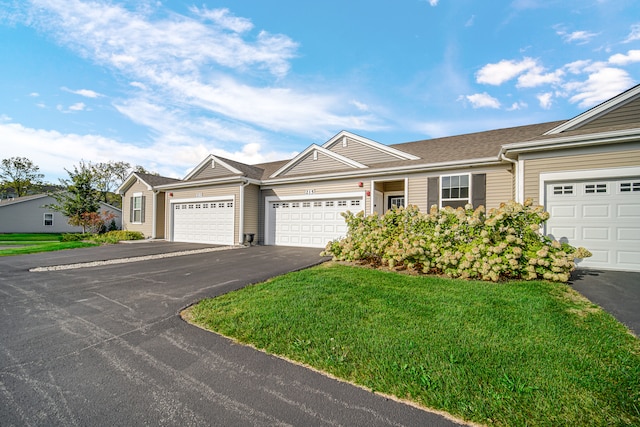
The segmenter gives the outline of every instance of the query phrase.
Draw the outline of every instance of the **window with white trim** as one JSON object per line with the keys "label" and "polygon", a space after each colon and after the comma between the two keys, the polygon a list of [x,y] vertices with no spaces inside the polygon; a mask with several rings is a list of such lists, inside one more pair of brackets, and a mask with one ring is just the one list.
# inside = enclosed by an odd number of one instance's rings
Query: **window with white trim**
{"label": "window with white trim", "polygon": [[573,193],[573,185],[568,184],[566,185],[554,185],[553,188],[553,194],[556,195],[572,195]]}
{"label": "window with white trim", "polygon": [[53,226],[53,213],[44,213],[44,218],[43,225],[46,226]]}
{"label": "window with white trim", "polygon": [[620,192],[626,193],[629,192],[640,192],[640,181],[635,181],[637,182],[621,182],[620,185]]}
{"label": "window with white trim", "polygon": [[135,193],[131,200],[131,222],[136,223],[140,223],[144,222],[144,218],[143,213],[144,206],[143,202],[144,198],[141,193]]}
{"label": "window with white trim", "polygon": [[470,174],[463,174],[461,175],[456,175],[442,176],[440,181],[441,183],[441,206],[453,205],[458,206],[470,203]]}

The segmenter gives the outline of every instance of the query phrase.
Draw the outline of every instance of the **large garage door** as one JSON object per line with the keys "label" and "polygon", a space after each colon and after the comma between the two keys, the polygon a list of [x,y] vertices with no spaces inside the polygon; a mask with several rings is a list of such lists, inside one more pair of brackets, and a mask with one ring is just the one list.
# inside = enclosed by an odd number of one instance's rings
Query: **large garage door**
{"label": "large garage door", "polygon": [[328,242],[346,235],[347,229],[344,218],[340,214],[348,210],[355,212],[363,211],[362,199],[358,198],[335,198],[337,199],[319,200],[281,201],[269,203],[269,237],[267,241],[271,244],[289,246],[315,247],[324,248]]}
{"label": "large garage door", "polygon": [[231,199],[225,201],[173,203],[173,241],[230,245],[234,244],[234,203]]}
{"label": "large garage door", "polygon": [[583,246],[592,252],[593,256],[578,264],[584,267],[640,271],[640,177],[632,178],[595,180],[551,183],[546,185],[547,209],[551,216],[546,227],[547,234],[560,241],[566,241],[575,246]]}

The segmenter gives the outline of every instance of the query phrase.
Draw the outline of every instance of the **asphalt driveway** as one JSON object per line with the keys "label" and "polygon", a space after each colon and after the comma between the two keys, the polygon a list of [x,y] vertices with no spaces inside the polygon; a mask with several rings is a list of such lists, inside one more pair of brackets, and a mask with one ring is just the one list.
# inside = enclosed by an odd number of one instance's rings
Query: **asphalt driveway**
{"label": "asphalt driveway", "polygon": [[442,417],[326,377],[310,370],[246,347],[185,323],[177,316],[181,309],[205,297],[218,295],[289,271],[307,267],[322,261],[316,249],[261,247],[227,250],[113,265],[57,271],[29,272],[31,268],[133,256],[159,254],[176,250],[202,249],[205,245],[173,244],[162,242],[107,246],[24,256],[0,258],[0,425],[221,425],[307,425],[391,426],[414,425],[448,426],[457,424]]}
{"label": "asphalt driveway", "polygon": [[570,284],[576,290],[611,314],[628,327],[636,336],[640,336],[640,272],[628,272],[588,269],[578,269],[572,275]]}

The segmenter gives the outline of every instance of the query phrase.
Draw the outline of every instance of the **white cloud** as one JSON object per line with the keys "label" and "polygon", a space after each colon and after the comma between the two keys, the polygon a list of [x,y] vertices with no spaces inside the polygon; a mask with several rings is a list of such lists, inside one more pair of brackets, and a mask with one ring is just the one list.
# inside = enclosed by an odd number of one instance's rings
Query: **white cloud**
{"label": "white cloud", "polygon": [[528,107],[528,104],[522,101],[517,101],[519,102],[514,102],[508,109],[507,107],[507,111],[515,111],[524,109]]}
{"label": "white cloud", "polygon": [[500,108],[500,102],[495,98],[484,92],[485,93],[480,93],[464,96],[471,104],[473,108],[492,108],[496,109]]}
{"label": "white cloud", "polygon": [[544,109],[550,109],[552,104],[552,98],[553,94],[551,92],[547,92],[545,93],[539,94],[535,97],[538,99],[540,107]]}
{"label": "white cloud", "polygon": [[[168,105],[180,105],[203,120],[214,117],[252,127],[316,136],[328,128],[379,129],[378,120],[370,113],[349,102],[351,95],[342,91],[321,90],[315,91],[311,88],[279,87],[276,83],[286,76],[296,55],[298,44],[287,36],[254,30],[250,20],[234,16],[226,9],[190,8],[192,16],[172,14],[165,18],[159,18],[151,11],[144,12],[127,10],[124,6],[102,1],[84,2],[77,0],[33,0],[32,24],[54,35],[59,42],[101,65],[110,67],[131,80],[131,86],[163,99]],[[254,81],[265,81],[261,87]]]}
{"label": "white cloud", "polygon": [[65,91],[85,97],[90,98],[97,98],[102,96],[104,96],[92,90],[86,89],[73,90],[65,87],[60,88]]}
{"label": "white cloud", "polygon": [[254,27],[251,21],[245,18],[237,17],[231,15],[229,9],[226,8],[209,10],[206,7],[201,10],[196,7],[191,7],[190,11],[197,15],[216,23],[221,27],[238,33],[241,33],[249,31]]}
{"label": "white cloud", "polygon": [[41,95],[37,92],[32,92],[28,95],[31,97],[38,97]]}
{"label": "white cloud", "polygon": [[629,43],[633,41],[640,40],[640,23],[637,23],[633,25],[632,24],[629,35],[627,37],[623,42],[624,43]]}
{"label": "white cloud", "polygon": [[568,70],[570,73],[575,74],[580,74],[584,72],[584,70],[592,64],[592,60],[578,60],[564,65],[564,68]]}
{"label": "white cloud", "polygon": [[618,54],[612,55],[609,59],[609,63],[615,65],[621,65],[619,66],[626,65],[636,62],[640,62],[640,50],[629,50],[626,55],[624,54]]}
{"label": "white cloud", "polygon": [[582,108],[589,108],[602,102],[626,90],[634,84],[633,80],[626,71],[618,68],[608,67],[603,67],[589,74],[587,80],[579,82],[569,82],[563,86],[569,93],[573,93],[569,100],[571,103],[576,103]]}
{"label": "white cloud", "polygon": [[553,72],[547,73],[544,72],[544,67],[536,66],[527,71],[526,73],[519,76],[517,82],[517,87],[529,88],[549,84],[560,84],[565,73],[561,68]]}
{"label": "white cloud", "polygon": [[477,16],[473,15],[466,21],[465,26],[466,27],[470,27],[474,25],[475,19],[475,17]]}
{"label": "white cloud", "polygon": [[522,61],[508,60],[501,60],[500,62],[492,64],[488,64],[481,68],[476,74],[476,81],[483,84],[500,85],[505,82],[512,79],[526,71],[534,68],[538,66],[537,61],[531,58],[525,57]]}
{"label": "white cloud", "polygon": [[67,178],[64,168],[69,169],[82,160],[89,160],[93,162],[122,161],[141,165],[162,175],[181,178],[195,165],[212,153],[225,157],[240,159],[248,163],[258,163],[294,157],[295,153],[290,152],[264,151],[263,144],[256,142],[245,143],[230,150],[213,149],[204,142],[196,144],[162,140],[143,147],[98,135],[88,134],[84,135],[65,133],[49,130],[29,128],[19,124],[9,122],[9,118],[5,116],[6,120],[0,121],[0,140],[12,142],[2,147],[4,157],[26,156],[39,166],[47,181],[56,182],[58,178]]}
{"label": "white cloud", "polygon": [[585,44],[591,41],[595,37],[599,35],[599,33],[594,33],[587,31],[576,31],[569,33],[562,30],[560,30],[556,33],[562,37],[565,43],[570,43]]}
{"label": "white cloud", "polygon": [[437,6],[439,2],[439,0],[428,0],[429,4],[433,7]]}
{"label": "white cloud", "polygon": [[83,103],[81,101],[70,106],[69,109],[71,111],[82,111],[86,109],[86,105]]}

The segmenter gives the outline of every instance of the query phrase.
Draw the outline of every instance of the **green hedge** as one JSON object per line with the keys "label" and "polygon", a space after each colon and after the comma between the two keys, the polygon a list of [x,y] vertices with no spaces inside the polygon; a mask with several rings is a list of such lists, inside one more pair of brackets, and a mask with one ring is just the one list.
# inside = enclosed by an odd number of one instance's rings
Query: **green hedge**
{"label": "green hedge", "polygon": [[116,243],[120,241],[131,240],[140,240],[144,239],[144,235],[140,232],[135,231],[119,230],[111,231],[102,234],[91,236],[91,240],[100,243]]}
{"label": "green hedge", "polygon": [[588,257],[592,254],[584,248],[575,248],[565,243],[558,242],[540,234],[540,228],[550,215],[540,206],[533,207],[530,199],[523,204],[514,202],[504,203],[498,208],[486,212],[482,206],[474,210],[471,205],[457,209],[432,207],[429,213],[423,213],[415,206],[390,210],[382,216],[347,213],[343,214],[348,226],[347,238],[330,242],[325,249],[324,254],[333,256],[334,260],[358,261],[395,268],[404,268],[427,274],[442,274],[452,277],[497,281],[501,279],[548,280],[567,282],[571,273],[575,268],[575,259]]}

